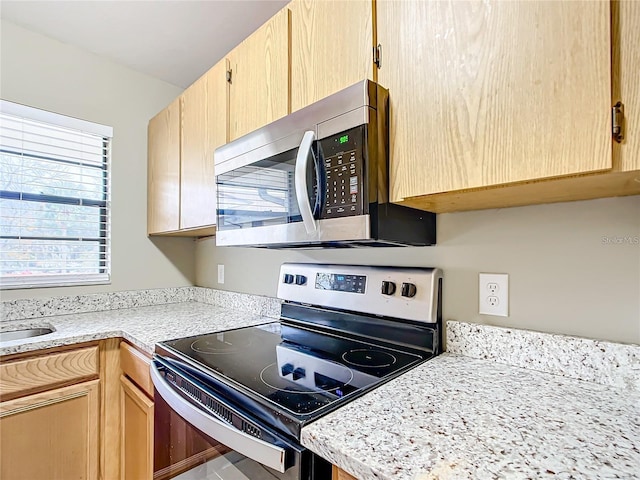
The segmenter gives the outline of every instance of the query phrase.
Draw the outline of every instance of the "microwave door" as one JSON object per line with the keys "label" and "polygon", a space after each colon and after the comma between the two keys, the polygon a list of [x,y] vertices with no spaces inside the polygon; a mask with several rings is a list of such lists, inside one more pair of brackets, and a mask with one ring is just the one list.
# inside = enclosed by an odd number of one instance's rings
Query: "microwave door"
{"label": "microwave door", "polygon": [[[273,150],[255,160],[255,152],[250,162],[238,162],[231,168],[225,168],[217,175],[218,201],[217,245],[254,245],[283,243],[293,241],[309,241],[315,239],[316,219],[321,209],[322,181],[321,163],[317,160],[315,152],[317,147],[313,131],[306,134],[300,132],[293,138],[285,138],[277,146],[267,145]],[[283,151],[281,144],[294,146]]]}

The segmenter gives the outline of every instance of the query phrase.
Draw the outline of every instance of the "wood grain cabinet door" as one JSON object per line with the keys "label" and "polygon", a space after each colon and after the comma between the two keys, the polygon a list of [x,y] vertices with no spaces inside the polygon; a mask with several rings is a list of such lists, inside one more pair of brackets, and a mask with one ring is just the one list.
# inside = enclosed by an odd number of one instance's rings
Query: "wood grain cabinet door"
{"label": "wood grain cabinet door", "polygon": [[227,55],[231,71],[231,81],[229,89],[229,137],[230,141],[282,117],[289,113],[289,10],[285,7]]}
{"label": "wood grain cabinet door", "polygon": [[61,479],[97,480],[99,476],[99,380],[79,384],[0,403],[0,477],[4,480]]}
{"label": "wood grain cabinet door", "polygon": [[638,72],[640,72],[640,1],[612,1],[612,23],[614,44],[613,53],[613,103],[620,101],[624,104],[625,116],[625,140],[620,144],[614,142],[614,167],[623,172],[640,170],[640,80]]}
{"label": "wood grain cabinet door", "polygon": [[513,2],[390,0],[380,0],[376,2],[378,39],[382,46],[382,67],[378,72],[378,81],[390,91],[390,150],[391,200],[397,202],[410,197],[608,170],[612,168],[611,147],[611,106],[610,3],[606,1]]}
{"label": "wood grain cabinet door", "polygon": [[226,61],[224,60],[217,64],[183,93],[181,141],[180,212],[180,229],[198,228],[216,224],[216,197],[214,163],[214,149],[227,142],[227,102]]}
{"label": "wood grain cabinet door", "polygon": [[180,225],[180,131],[181,99],[177,98],[165,109],[149,121],[148,129],[148,171],[147,230],[149,234],[169,232],[178,230]]}
{"label": "wood grain cabinet door", "polygon": [[295,111],[364,79],[376,80],[373,60],[374,32],[373,24],[374,14],[374,2],[370,0],[295,0],[288,5],[291,10],[291,111]]}
{"label": "wood grain cabinet door", "polygon": [[121,480],[153,480],[153,439],[154,403],[137,387],[123,375],[121,381],[121,428],[122,432],[121,451]]}

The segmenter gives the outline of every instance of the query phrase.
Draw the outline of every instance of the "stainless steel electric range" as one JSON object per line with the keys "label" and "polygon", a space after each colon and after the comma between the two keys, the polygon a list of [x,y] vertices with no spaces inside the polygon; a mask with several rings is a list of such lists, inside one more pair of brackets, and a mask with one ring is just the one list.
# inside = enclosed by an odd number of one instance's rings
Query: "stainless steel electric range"
{"label": "stainless steel electric range", "polygon": [[303,264],[282,264],[278,286],[278,297],[284,301],[280,320],[261,325],[178,339],[157,344],[151,372],[155,388],[155,422],[154,479],[202,480],[207,479],[240,480],[284,479],[325,480],[331,478],[330,464],[299,445],[300,433],[303,426],[440,353],[442,328],[441,316],[442,273],[439,269]]}

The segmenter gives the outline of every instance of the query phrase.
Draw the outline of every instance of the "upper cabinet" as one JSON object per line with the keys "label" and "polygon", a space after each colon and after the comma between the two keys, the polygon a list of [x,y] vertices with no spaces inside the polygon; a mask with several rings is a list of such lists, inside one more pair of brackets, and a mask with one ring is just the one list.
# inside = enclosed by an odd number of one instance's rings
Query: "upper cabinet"
{"label": "upper cabinet", "polygon": [[181,152],[181,190],[180,229],[200,228],[216,224],[216,197],[214,165],[214,150],[227,142],[227,102],[226,61],[221,61],[198,80],[183,93]]}
{"label": "upper cabinet", "polygon": [[289,9],[285,7],[227,55],[230,67],[229,108],[229,137],[230,141],[284,116],[289,113]]}
{"label": "upper cabinet", "polygon": [[210,235],[215,232],[216,206],[214,163],[214,149],[227,142],[228,133],[226,63],[223,59],[185,91],[181,96],[149,122],[148,133],[148,233],[191,236]]}
{"label": "upper cabinet", "polygon": [[625,138],[622,143],[614,143],[614,169],[624,172],[640,170],[640,81],[638,74],[640,70],[640,2],[634,1],[613,1],[612,6],[612,37],[617,48],[613,48],[613,103],[622,102],[625,110]]}
{"label": "upper cabinet", "polygon": [[[640,1],[599,1],[517,2],[393,0],[293,0],[149,123],[149,233],[189,235],[212,234],[215,221],[215,185],[213,153],[215,148],[362,80],[373,79],[389,90],[390,201],[438,213],[636,194],[640,194],[640,49]],[[612,106],[619,102],[624,105],[624,138],[620,144],[612,139]]]}
{"label": "upper cabinet", "polygon": [[600,171],[612,168],[611,147],[610,15],[608,2],[471,2],[447,1],[437,2],[381,0],[377,2],[378,36],[384,52],[378,81],[390,90],[391,197],[396,202],[415,197]]}
{"label": "upper cabinet", "polygon": [[149,121],[148,130],[148,190],[147,231],[151,234],[177,230],[179,226],[180,204],[180,125],[181,99],[179,98]]}
{"label": "upper cabinet", "polygon": [[370,0],[342,0],[336,1],[294,0],[289,5],[291,12],[291,111],[295,111],[364,79],[375,80],[376,71],[373,61],[373,48],[375,44],[374,15],[374,2]]}

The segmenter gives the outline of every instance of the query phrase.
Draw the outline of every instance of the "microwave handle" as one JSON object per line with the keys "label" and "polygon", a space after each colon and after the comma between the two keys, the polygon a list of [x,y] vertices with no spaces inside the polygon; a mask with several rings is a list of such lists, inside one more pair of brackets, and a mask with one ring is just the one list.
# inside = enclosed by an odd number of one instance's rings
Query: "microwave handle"
{"label": "microwave handle", "polygon": [[308,196],[307,173],[309,157],[313,157],[312,147],[316,134],[312,131],[306,131],[303,137],[297,154],[295,166],[295,189],[298,205],[307,234],[314,234],[317,228]]}

